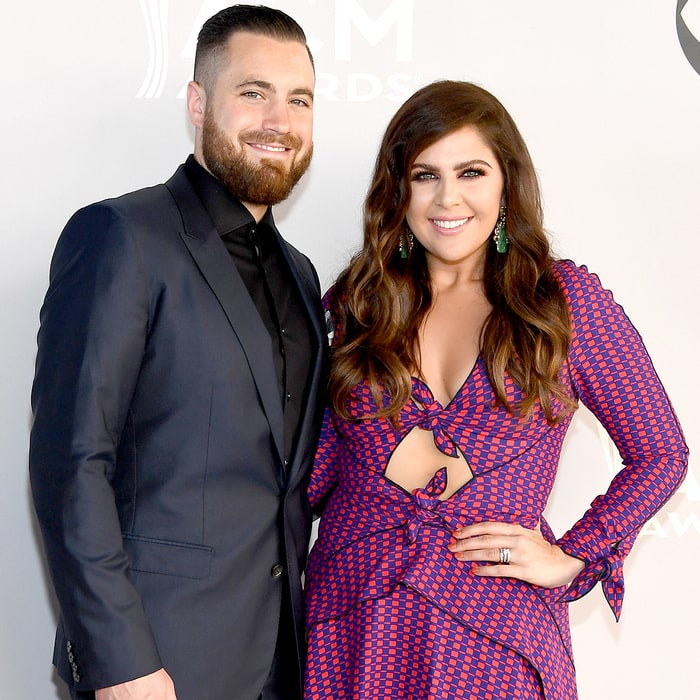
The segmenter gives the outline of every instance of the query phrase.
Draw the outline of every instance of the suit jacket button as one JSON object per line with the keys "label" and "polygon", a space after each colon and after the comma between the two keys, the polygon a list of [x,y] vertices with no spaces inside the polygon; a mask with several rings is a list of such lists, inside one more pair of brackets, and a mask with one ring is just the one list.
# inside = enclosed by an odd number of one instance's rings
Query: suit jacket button
{"label": "suit jacket button", "polygon": [[284,569],[282,565],[281,564],[277,564],[272,567],[271,572],[270,572],[273,579],[277,579],[281,577],[284,571]]}

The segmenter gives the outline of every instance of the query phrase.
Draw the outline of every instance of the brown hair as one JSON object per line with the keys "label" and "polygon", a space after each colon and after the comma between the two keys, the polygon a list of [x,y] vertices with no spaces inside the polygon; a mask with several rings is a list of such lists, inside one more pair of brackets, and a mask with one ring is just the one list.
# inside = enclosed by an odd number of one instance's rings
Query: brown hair
{"label": "brown hair", "polygon": [[207,92],[211,91],[216,76],[226,62],[226,49],[230,38],[234,33],[245,32],[266,36],[278,40],[296,41],[306,46],[313,67],[313,58],[309,49],[304,31],[294,19],[280,10],[267,7],[238,4],[223,9],[208,19],[202,27],[198,35],[194,66],[194,80],[204,87]]}
{"label": "brown hair", "polygon": [[[492,309],[482,331],[482,357],[498,403],[525,416],[539,402],[548,421],[555,423],[563,414],[554,410],[553,397],[567,412],[576,407],[557,379],[568,349],[570,329],[565,297],[552,272],[552,257],[543,227],[539,185],[527,147],[512,118],[497,99],[481,87],[467,82],[439,81],[417,91],[396,113],[384,133],[364,209],[364,239],[362,247],[338,278],[333,293],[333,313],[338,324],[329,383],[330,400],[336,413],[349,419],[346,403],[353,386],[367,378],[378,408],[377,414],[395,419],[411,395],[411,374],[419,369],[418,332],[433,300],[423,249],[417,244],[405,260],[398,254],[399,243],[406,230],[405,217],[410,197],[410,169],[417,156],[430,145],[466,125],[475,126],[496,156],[504,177],[504,201],[507,206],[506,230],[510,245],[506,254],[497,253],[494,245],[487,248],[484,273],[484,288]],[[512,407],[506,395],[504,373],[508,373],[523,392],[522,402]],[[384,391],[391,397],[387,405]]]}

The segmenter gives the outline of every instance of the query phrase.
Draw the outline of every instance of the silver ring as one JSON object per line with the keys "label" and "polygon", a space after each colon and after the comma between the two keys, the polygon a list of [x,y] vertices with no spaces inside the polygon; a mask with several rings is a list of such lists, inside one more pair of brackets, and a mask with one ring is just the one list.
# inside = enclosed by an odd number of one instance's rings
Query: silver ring
{"label": "silver ring", "polygon": [[509,565],[511,558],[511,552],[510,548],[499,548],[499,564]]}

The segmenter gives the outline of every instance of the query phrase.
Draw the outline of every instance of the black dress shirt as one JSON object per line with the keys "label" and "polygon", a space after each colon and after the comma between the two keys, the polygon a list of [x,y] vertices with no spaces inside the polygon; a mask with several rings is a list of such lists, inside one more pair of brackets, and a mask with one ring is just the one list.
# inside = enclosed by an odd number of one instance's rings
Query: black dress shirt
{"label": "black dress shirt", "polygon": [[232,196],[222,184],[195,160],[194,156],[189,156],[185,164],[186,173],[224,243],[270,336],[280,397],[283,408],[285,436],[285,465],[291,461],[307,392],[310,375],[310,358],[314,356],[315,346],[307,311],[295,280],[281,248],[280,237],[269,208],[259,223],[239,200]]}

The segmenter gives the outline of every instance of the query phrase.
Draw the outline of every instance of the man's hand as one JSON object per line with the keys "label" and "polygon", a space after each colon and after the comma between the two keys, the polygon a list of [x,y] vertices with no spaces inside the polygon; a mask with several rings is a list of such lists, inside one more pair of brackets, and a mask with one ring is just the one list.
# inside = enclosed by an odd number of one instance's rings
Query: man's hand
{"label": "man's hand", "polygon": [[173,681],[163,668],[153,673],[121,684],[100,689],[95,691],[95,700],[177,700]]}

